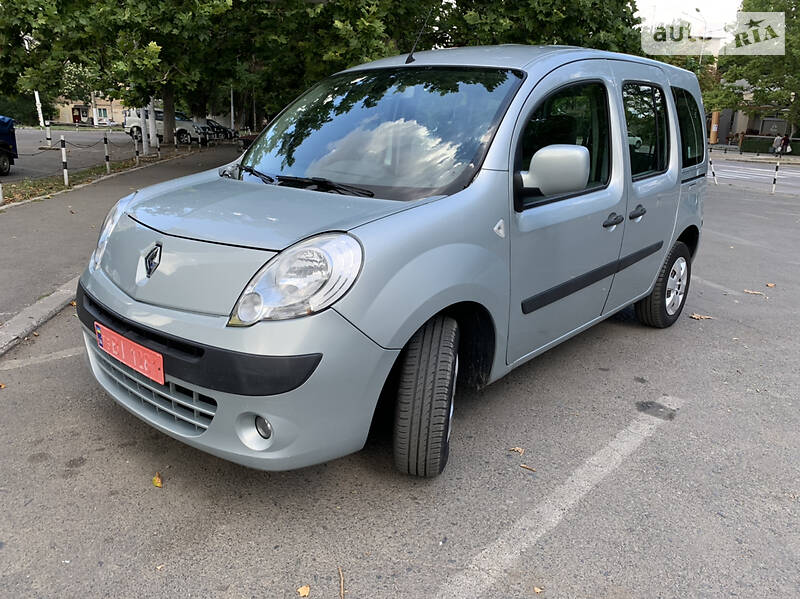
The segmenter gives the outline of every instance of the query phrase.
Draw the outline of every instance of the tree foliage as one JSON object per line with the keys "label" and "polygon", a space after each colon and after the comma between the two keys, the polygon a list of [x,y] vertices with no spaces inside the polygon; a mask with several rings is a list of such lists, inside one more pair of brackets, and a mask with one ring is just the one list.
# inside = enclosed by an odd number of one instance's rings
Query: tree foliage
{"label": "tree foliage", "polygon": [[[423,29],[417,49],[497,43],[568,44],[635,53],[639,51],[634,2],[627,0],[460,0],[456,2],[417,0],[179,0],[17,0],[0,3],[0,90],[26,91],[36,89],[53,96],[67,89],[77,89],[77,80],[69,81],[69,68],[84,69],[88,76],[81,80],[99,92],[134,106],[145,105],[153,95],[165,102],[165,131],[171,131],[169,124],[175,103],[197,114],[227,110],[230,88],[234,89],[238,112],[258,127],[263,116],[273,115],[311,84],[332,73],[366,61],[409,51],[427,16],[429,25]],[[33,41],[26,50],[24,39]]]}
{"label": "tree foliage", "polygon": [[721,56],[719,60],[720,75],[727,82],[720,93],[737,94],[742,97],[742,89],[734,83],[743,80],[747,82],[748,96],[740,101],[742,107],[751,112],[767,112],[770,107],[776,109],[789,107],[789,119],[792,124],[800,123],[800,13],[800,0],[743,0],[742,11],[761,12],[784,12],[786,31],[784,56],[765,55],[745,56]]}

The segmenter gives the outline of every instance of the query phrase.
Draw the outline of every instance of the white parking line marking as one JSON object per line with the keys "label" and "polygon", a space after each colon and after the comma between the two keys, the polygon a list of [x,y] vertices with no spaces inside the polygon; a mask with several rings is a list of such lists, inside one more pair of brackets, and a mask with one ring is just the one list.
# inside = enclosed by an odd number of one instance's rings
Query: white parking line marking
{"label": "white parking line marking", "polygon": [[[573,508],[593,489],[609,475],[619,468],[623,461],[637,450],[646,439],[653,435],[666,421],[646,414],[640,414],[605,446],[592,456],[572,473],[568,480],[557,488],[471,560],[465,569],[447,580],[437,591],[436,598],[475,598],[486,592],[506,576],[506,571],[520,559],[523,553],[532,547],[544,536],[558,526],[568,512]],[[658,401],[670,408],[677,409],[684,403],[679,397],[661,397]]]}
{"label": "white parking line marking", "polygon": [[0,371],[5,371],[17,369],[75,356],[80,354],[85,350],[81,346],[51,353],[46,355],[23,359],[16,359],[6,360],[4,363],[0,363]]}

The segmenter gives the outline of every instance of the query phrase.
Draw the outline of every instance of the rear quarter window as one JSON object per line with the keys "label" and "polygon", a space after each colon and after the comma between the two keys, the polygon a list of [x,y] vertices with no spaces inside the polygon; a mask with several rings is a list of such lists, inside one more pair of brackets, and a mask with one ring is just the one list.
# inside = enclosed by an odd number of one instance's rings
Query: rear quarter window
{"label": "rear quarter window", "polygon": [[698,105],[691,93],[684,89],[673,86],[672,91],[676,105],[680,132],[681,158],[683,168],[697,165],[703,161],[705,148],[701,115]]}

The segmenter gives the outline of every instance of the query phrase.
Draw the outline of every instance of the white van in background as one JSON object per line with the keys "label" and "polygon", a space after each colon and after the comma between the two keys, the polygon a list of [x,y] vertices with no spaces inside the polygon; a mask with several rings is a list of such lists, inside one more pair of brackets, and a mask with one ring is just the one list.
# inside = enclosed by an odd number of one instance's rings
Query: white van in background
{"label": "white van in background", "polygon": [[[179,111],[175,111],[175,133],[178,143],[185,144],[191,144],[192,137],[196,137],[194,124],[190,117]],[[124,119],[123,124],[125,132],[135,139],[141,139],[142,126],[142,122],[140,109],[126,109],[124,112]],[[157,134],[163,141],[163,110],[159,109],[155,109],[156,127]],[[143,112],[147,113],[146,108]]]}

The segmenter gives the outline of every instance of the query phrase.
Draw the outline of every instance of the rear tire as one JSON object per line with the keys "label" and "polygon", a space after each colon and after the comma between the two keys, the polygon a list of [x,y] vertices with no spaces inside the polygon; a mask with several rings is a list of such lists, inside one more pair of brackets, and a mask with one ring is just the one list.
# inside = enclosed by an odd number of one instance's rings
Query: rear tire
{"label": "rear tire", "polygon": [[647,297],[635,303],[635,313],[641,323],[656,328],[665,328],[671,326],[679,317],[685,304],[691,278],[691,257],[688,247],[682,242],[678,241],[674,244],[659,273],[652,293]]}
{"label": "rear tire", "polygon": [[5,176],[9,174],[11,166],[10,158],[4,151],[0,151],[0,176]]}
{"label": "rear tire", "polygon": [[178,143],[183,145],[187,145],[191,144],[191,137],[189,133],[185,129],[177,132]]}
{"label": "rear tire", "polygon": [[409,341],[401,358],[402,364],[399,380],[394,423],[394,456],[396,468],[401,472],[420,477],[435,477],[444,470],[449,456],[449,441],[453,410],[453,404],[458,368],[458,350],[459,336],[458,323],[451,317],[437,316],[426,323]]}

